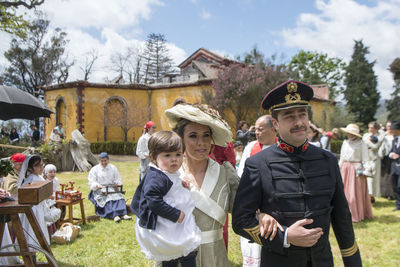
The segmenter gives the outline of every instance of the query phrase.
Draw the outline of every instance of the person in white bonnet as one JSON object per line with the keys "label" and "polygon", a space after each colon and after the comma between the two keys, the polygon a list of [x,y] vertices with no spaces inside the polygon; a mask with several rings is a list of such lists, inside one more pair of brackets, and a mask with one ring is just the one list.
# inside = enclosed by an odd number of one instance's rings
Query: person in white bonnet
{"label": "person in white bonnet", "polygon": [[53,181],[53,199],[55,196],[55,192],[59,190],[59,181],[57,177],[56,178],[56,173],[57,169],[55,165],[51,164],[47,164],[44,169],[44,173],[45,177],[46,180]]}

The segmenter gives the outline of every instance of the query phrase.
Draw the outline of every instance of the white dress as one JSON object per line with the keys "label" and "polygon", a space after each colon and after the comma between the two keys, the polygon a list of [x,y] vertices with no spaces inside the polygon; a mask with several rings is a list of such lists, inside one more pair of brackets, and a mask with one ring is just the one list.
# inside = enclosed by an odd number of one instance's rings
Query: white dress
{"label": "white dress", "polygon": [[118,172],[117,168],[113,165],[109,163],[105,168],[100,164],[93,167],[90,171],[88,177],[88,184],[92,192],[93,190],[93,195],[94,199],[99,207],[103,208],[108,201],[115,200],[120,200],[125,198],[121,193],[110,194],[104,195],[101,190],[98,190],[98,185],[122,184],[122,179]]}
{"label": "white dress", "polygon": [[[45,219],[47,207],[46,204],[46,200],[43,201],[36,205],[32,205],[32,210],[48,244],[50,244],[50,240],[46,222]],[[20,218],[23,229],[26,231],[25,236],[27,243],[40,247],[39,243],[33,230],[25,214],[20,214]],[[46,181],[42,176],[38,176],[33,174],[29,174],[21,184],[24,185],[36,181]]]}
{"label": "white dress", "polygon": [[138,141],[136,150],[136,154],[140,159],[140,181],[144,176],[145,174],[149,164],[149,158],[148,160],[149,154],[148,143],[151,136],[149,133],[146,133],[140,137]]}
{"label": "white dress", "polygon": [[[193,200],[191,198],[190,191],[182,186],[179,171],[173,174],[163,171],[170,179],[174,183],[163,199],[169,205],[183,211],[185,214],[185,219],[180,223],[171,221],[160,216],[157,217],[157,222],[155,230],[147,229],[139,226],[139,220],[137,217],[135,226],[136,234],[136,239],[140,246],[142,251],[146,256],[146,258],[158,261],[167,261],[186,256],[200,246],[201,238],[201,233],[195,222],[195,219],[192,213],[195,207]],[[152,167],[157,168],[154,164]]]}

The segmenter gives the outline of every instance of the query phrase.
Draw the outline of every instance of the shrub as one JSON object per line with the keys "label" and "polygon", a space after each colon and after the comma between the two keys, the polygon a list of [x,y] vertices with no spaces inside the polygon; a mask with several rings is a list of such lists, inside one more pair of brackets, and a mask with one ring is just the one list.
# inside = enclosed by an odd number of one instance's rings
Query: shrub
{"label": "shrub", "polygon": [[92,153],[97,154],[98,154],[102,152],[107,152],[108,154],[115,155],[136,155],[136,142],[111,141],[108,141],[104,142],[94,142],[90,144],[90,146]]}
{"label": "shrub", "polygon": [[343,142],[343,140],[331,140],[331,152],[336,154],[340,154],[340,150]]}

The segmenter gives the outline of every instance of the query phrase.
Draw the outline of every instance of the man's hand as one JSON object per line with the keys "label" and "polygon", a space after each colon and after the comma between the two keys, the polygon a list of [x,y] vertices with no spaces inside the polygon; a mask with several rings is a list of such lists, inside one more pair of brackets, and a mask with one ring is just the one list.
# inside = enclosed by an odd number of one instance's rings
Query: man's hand
{"label": "man's hand", "polygon": [[260,228],[261,236],[265,238],[269,238],[270,241],[272,241],[276,235],[278,227],[283,233],[284,230],[282,226],[271,216],[265,213],[257,213]]}
{"label": "man's hand", "polygon": [[391,154],[391,158],[395,160],[399,158],[399,154],[392,152]]}
{"label": "man's hand", "polygon": [[287,230],[287,242],[293,245],[303,247],[310,247],[317,243],[318,240],[323,234],[322,228],[318,227],[317,228],[307,229],[302,226],[310,224],[314,221],[311,219],[303,219],[296,222],[290,226]]}
{"label": "man's hand", "polygon": [[97,185],[98,190],[99,189],[102,189],[104,187],[101,185]]}

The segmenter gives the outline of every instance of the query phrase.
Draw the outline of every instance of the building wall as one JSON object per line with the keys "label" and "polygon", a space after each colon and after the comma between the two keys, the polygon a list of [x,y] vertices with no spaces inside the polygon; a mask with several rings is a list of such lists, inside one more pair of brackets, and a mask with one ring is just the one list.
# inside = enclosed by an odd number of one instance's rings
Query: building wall
{"label": "building wall", "polygon": [[312,121],[313,123],[327,131],[327,130],[331,130],[332,126],[331,125],[331,117],[333,114],[334,108],[334,104],[332,103],[312,100],[310,102],[312,109]]}
{"label": "building wall", "polygon": [[[77,129],[77,116],[76,111],[77,99],[77,95],[76,88],[66,88],[68,89],[63,89],[46,91],[45,98],[46,103],[50,109],[56,112],[56,105],[59,100],[63,100],[65,104],[65,115],[66,113],[65,119],[62,119],[64,135],[66,135],[66,139],[70,139],[72,130]],[[48,138],[56,125],[56,113],[53,113],[50,118],[45,119],[45,134]]]}
{"label": "building wall", "polygon": [[189,103],[200,103],[202,99],[202,90],[206,90],[212,87],[210,85],[196,85],[194,86],[169,88],[167,89],[160,89],[152,90],[151,101],[151,119],[155,122],[157,126],[157,130],[170,130],[167,119],[164,113],[165,110],[171,108],[174,102],[177,98],[181,98],[185,99]]}
{"label": "building wall", "polygon": [[[147,120],[148,108],[148,90],[132,89],[99,88],[87,87],[84,90],[84,110],[83,121],[85,136],[89,142],[104,141],[104,126],[105,104],[108,99],[117,97],[127,103],[127,123],[129,130],[127,134],[127,141],[137,141],[142,132],[143,126]],[[123,131],[121,127],[117,126],[107,126],[107,141],[123,141]]]}
{"label": "building wall", "polygon": [[[123,102],[125,106],[127,115],[127,123],[128,127],[127,136],[127,141],[137,141],[142,134],[144,123],[150,119],[156,122],[157,130],[170,130],[164,111],[172,106],[173,102],[178,98],[183,98],[189,103],[198,103],[202,102],[202,91],[212,89],[211,83],[193,84],[189,86],[177,85],[177,87],[145,89],[118,88],[96,87],[85,87],[83,90],[82,129],[89,142],[93,142],[104,141],[105,107],[110,100],[116,100]],[[65,101],[66,113],[66,123],[64,123],[64,131],[67,139],[71,139],[71,131],[78,128],[77,109],[78,96],[76,87],[72,88],[48,90],[45,94],[47,103],[50,109],[56,111],[56,101],[61,98]],[[311,102],[313,117],[313,122],[324,129],[330,129],[329,123],[333,108],[333,104],[326,102],[312,100]],[[124,136],[124,130],[119,126],[107,126],[107,141],[122,141]],[[46,119],[46,134],[48,137],[55,126],[55,113],[48,119]],[[225,119],[230,123],[234,137],[235,133],[234,116],[228,112]],[[149,93],[151,93],[151,114],[149,114]],[[122,110],[120,114],[124,114]]]}

